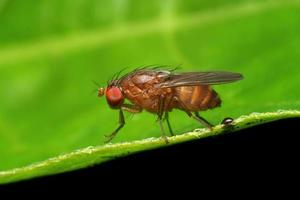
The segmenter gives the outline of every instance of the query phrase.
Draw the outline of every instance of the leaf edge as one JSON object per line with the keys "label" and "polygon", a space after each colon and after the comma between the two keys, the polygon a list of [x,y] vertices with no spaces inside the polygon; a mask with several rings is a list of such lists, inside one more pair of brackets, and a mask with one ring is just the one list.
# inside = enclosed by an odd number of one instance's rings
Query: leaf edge
{"label": "leaf edge", "polygon": [[[279,110],[275,112],[253,113],[247,115],[243,115],[234,120],[233,124],[227,127],[221,124],[216,126],[211,130],[205,128],[199,129],[179,135],[168,137],[169,143],[165,143],[164,139],[160,138],[150,138],[128,142],[101,145],[95,147],[91,146],[53,157],[43,161],[38,162],[22,167],[4,171],[0,171],[0,184],[5,184],[47,175],[52,175],[83,168],[93,165],[102,163],[120,157],[143,151],[172,145],[188,141],[229,133],[266,123],[282,119],[291,118],[296,118],[300,117],[300,110]],[[67,168],[60,164],[64,163],[69,163],[69,167]]]}

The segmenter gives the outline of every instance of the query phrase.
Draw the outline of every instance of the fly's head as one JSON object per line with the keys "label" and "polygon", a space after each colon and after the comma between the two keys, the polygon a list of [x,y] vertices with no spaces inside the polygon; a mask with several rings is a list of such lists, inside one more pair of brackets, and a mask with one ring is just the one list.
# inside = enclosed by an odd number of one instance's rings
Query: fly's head
{"label": "fly's head", "polygon": [[101,86],[98,90],[98,97],[102,97],[104,94],[106,97],[107,102],[112,109],[119,109],[122,105],[124,102],[125,98],[122,93],[121,89],[119,86],[117,81],[113,80],[114,81],[110,81],[110,82],[106,88],[102,88]]}

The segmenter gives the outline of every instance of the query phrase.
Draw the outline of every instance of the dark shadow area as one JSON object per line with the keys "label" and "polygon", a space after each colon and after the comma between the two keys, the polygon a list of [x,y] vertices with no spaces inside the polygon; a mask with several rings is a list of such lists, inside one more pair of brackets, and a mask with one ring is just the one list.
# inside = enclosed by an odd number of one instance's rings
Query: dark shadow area
{"label": "dark shadow area", "polygon": [[[57,175],[38,178],[34,179],[6,185],[2,188],[21,188],[26,190],[31,189],[38,190],[38,188],[53,188],[59,185],[61,187],[92,186],[100,191],[103,186],[112,188],[119,187],[130,187],[130,183],[138,184],[149,183],[153,181],[159,184],[170,184],[175,188],[181,185],[186,185],[192,180],[194,184],[212,184],[213,187],[220,184],[227,184],[228,181],[232,181],[238,184],[247,181],[254,181],[254,184],[263,184],[264,181],[272,181],[282,177],[286,182],[281,182],[283,185],[289,182],[299,170],[299,150],[300,118],[294,119],[287,119],[269,123],[233,133],[209,138],[145,152],[139,153],[88,168]],[[157,184],[152,186],[157,189]]]}

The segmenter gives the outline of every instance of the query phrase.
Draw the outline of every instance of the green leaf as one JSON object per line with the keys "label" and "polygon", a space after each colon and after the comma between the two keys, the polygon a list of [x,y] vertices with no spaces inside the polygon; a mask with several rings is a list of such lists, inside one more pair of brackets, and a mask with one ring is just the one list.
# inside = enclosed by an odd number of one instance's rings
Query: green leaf
{"label": "green leaf", "polygon": [[100,146],[91,146],[68,153],[57,156],[38,163],[33,164],[25,167],[0,172],[0,184],[31,178],[39,176],[55,174],[90,166],[131,154],[137,152],[175,144],[183,142],[232,132],[243,129],[260,124],[285,118],[300,117],[300,111],[277,111],[279,112],[267,113],[256,113],[246,116],[242,116],[234,121],[230,126],[219,125],[214,127],[212,131],[208,129],[197,129],[191,132],[176,136],[170,137],[168,139],[170,143],[166,144],[164,139],[160,138],[148,138],[143,140],[113,144],[108,144]]}
{"label": "green leaf", "polygon": [[[126,67],[128,71],[140,66],[155,64],[181,66],[181,71],[225,70],[243,73],[245,79],[239,82],[214,87],[223,100],[222,107],[201,113],[210,123],[219,124],[225,116],[236,118],[242,115],[250,116],[237,120],[235,130],[248,127],[247,123],[259,124],[259,119],[268,121],[289,117],[299,117],[300,95],[299,62],[300,64],[300,0],[294,0],[232,0],[204,1],[192,0],[155,0],[151,1],[119,0],[80,0],[26,1],[18,0],[12,1],[0,0],[0,172],[0,182],[4,183],[81,168],[134,152],[167,145],[159,139],[160,133],[155,116],[145,112],[134,116],[126,115],[126,125],[112,142],[116,144],[103,145],[104,135],[110,134],[117,126],[119,112],[109,109],[105,100],[89,94],[97,87],[92,84],[93,79],[104,86],[113,75]],[[181,134],[199,127],[198,123],[187,117],[185,113],[174,109],[170,116],[170,121],[177,136],[170,138],[171,144],[223,133],[219,125],[213,132],[200,131],[188,134]],[[253,112],[268,113],[259,115],[248,115]],[[275,112],[280,109],[295,111]]]}

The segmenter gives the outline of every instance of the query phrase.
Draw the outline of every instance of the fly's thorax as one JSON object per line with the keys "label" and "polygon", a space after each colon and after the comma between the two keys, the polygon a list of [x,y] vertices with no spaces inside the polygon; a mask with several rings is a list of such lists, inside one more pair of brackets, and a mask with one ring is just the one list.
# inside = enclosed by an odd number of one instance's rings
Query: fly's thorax
{"label": "fly's thorax", "polygon": [[151,98],[159,93],[160,93],[164,90],[155,87],[155,85],[161,82],[162,80],[166,75],[166,73],[150,71],[148,70],[141,70],[143,71],[138,71],[135,73],[130,74],[126,77],[120,82],[120,85],[123,90],[124,94],[128,99],[141,98],[145,99],[147,98]]}
{"label": "fly's thorax", "polygon": [[157,77],[157,76],[141,74],[140,74],[133,77],[129,78],[124,81],[120,82],[125,99],[126,98],[132,103],[150,112],[157,113],[159,109],[158,101],[161,96],[168,96],[172,93],[172,89],[170,88],[158,88],[154,86],[161,80]]}

